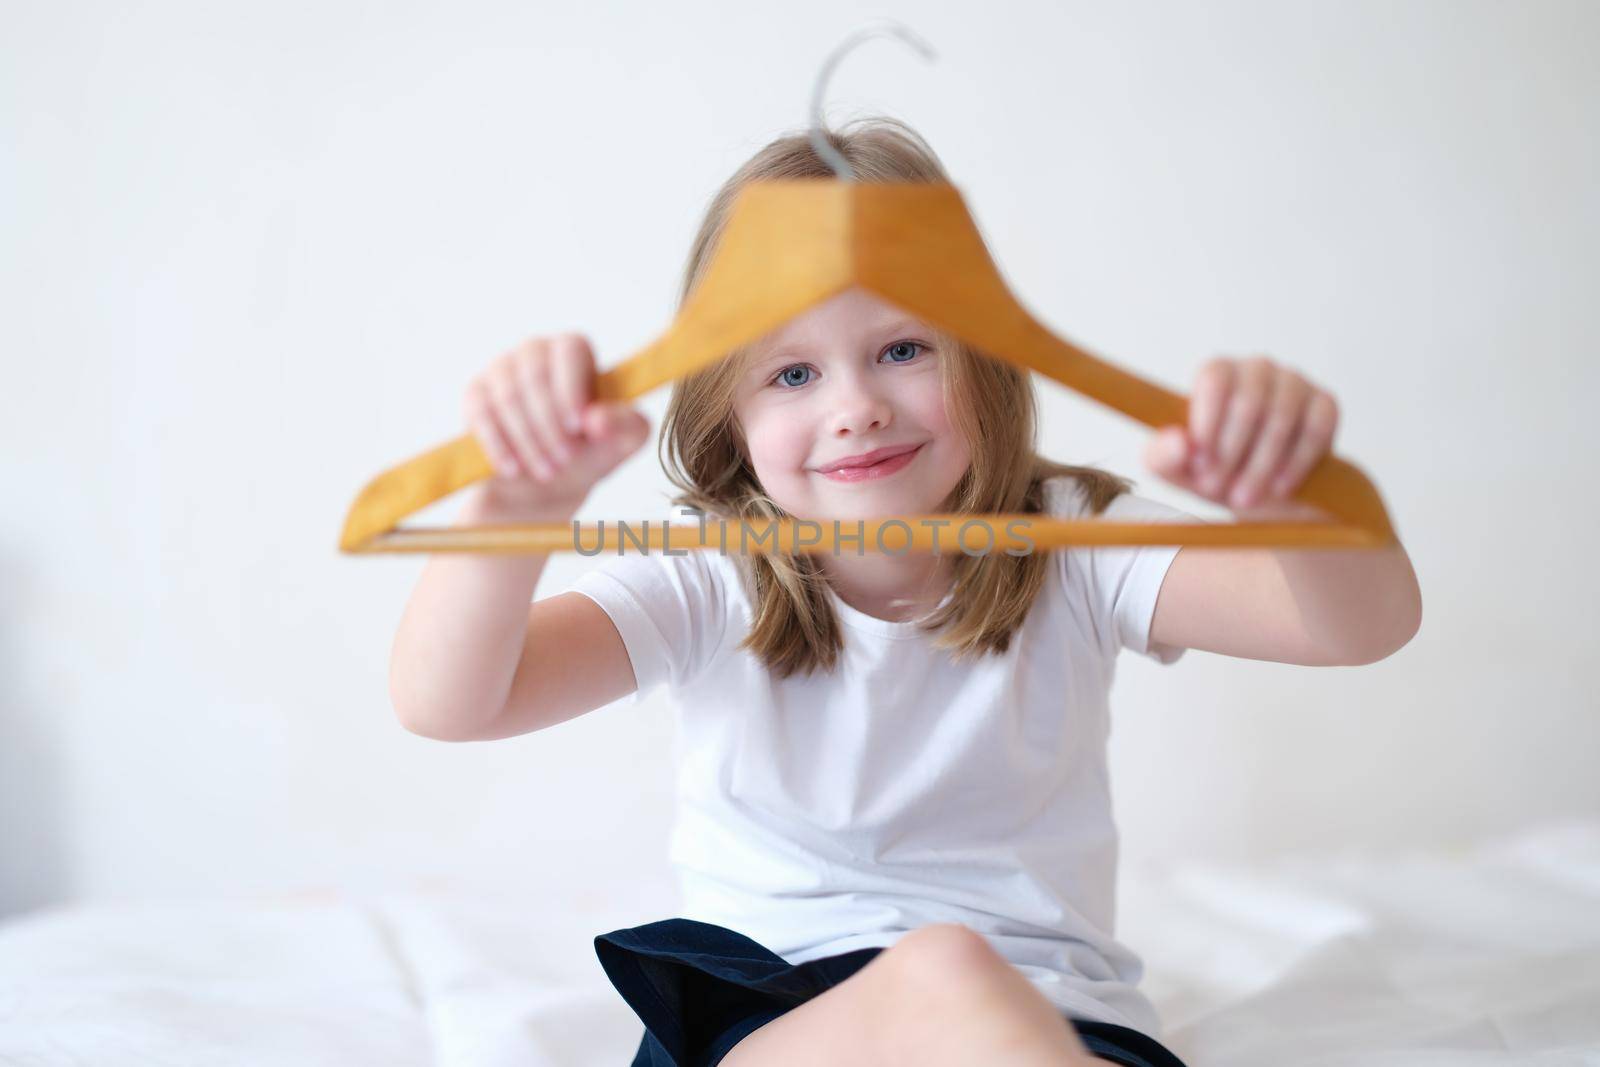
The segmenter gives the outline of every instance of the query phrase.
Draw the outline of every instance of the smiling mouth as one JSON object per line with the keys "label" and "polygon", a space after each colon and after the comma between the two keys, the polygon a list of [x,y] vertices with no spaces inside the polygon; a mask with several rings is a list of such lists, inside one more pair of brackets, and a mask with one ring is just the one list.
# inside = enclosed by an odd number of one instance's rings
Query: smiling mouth
{"label": "smiling mouth", "polygon": [[923,446],[919,445],[904,452],[865,466],[851,466],[816,472],[829,479],[838,482],[854,482],[884,477],[892,474],[908,465],[920,452]]}

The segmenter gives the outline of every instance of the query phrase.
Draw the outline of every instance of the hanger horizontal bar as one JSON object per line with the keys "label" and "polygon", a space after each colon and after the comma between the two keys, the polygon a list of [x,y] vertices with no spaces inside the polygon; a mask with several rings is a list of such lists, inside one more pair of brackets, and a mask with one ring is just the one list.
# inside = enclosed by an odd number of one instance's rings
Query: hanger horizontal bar
{"label": "hanger horizontal bar", "polygon": [[460,527],[404,527],[375,536],[353,552],[360,554],[456,551],[519,554],[575,551],[590,556],[715,550],[729,555],[773,552],[850,554],[924,552],[980,554],[1009,551],[1017,556],[1042,548],[1100,545],[1164,545],[1226,547],[1245,545],[1316,548],[1380,548],[1389,544],[1368,530],[1343,524],[1312,522],[1177,523],[1047,519],[1035,514],[966,515],[952,514],[821,523],[810,520],[679,521],[661,520],[590,524],[531,523]]}

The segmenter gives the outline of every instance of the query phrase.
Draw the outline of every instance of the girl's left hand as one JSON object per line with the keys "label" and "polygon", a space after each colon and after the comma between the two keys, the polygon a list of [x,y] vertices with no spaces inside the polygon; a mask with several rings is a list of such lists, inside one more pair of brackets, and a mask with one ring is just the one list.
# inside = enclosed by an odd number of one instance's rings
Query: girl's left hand
{"label": "girl's left hand", "polygon": [[1190,397],[1187,426],[1167,426],[1155,435],[1145,449],[1144,462],[1167,482],[1228,507],[1243,518],[1274,519],[1327,518],[1325,510],[1291,498],[1313,468],[1330,452],[1339,414],[1334,397],[1291,369],[1264,357],[1237,360],[1219,357],[1204,363]]}

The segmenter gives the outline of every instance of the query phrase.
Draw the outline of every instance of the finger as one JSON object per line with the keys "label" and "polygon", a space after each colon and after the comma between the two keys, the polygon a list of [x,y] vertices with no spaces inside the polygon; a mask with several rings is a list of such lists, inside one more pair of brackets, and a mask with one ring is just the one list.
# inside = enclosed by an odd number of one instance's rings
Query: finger
{"label": "finger", "polygon": [[610,405],[594,404],[587,408],[581,419],[584,444],[578,453],[584,475],[596,479],[608,472],[616,465],[619,443],[612,435],[611,423],[613,416],[605,409]]}
{"label": "finger", "polygon": [[600,405],[600,417],[603,421],[601,438],[606,447],[606,454],[613,465],[635,452],[648,436],[650,425],[648,419],[634,407],[624,401]]}
{"label": "finger", "polygon": [[607,405],[600,403],[590,403],[580,414],[580,432],[586,440],[595,442],[602,441],[609,424],[605,409]]}
{"label": "finger", "polygon": [[1216,456],[1222,418],[1235,374],[1233,362],[1222,357],[1208,362],[1199,373],[1189,407],[1190,434],[1200,455],[1212,459]]}
{"label": "finger", "polygon": [[542,358],[523,360],[518,367],[522,400],[529,414],[529,423],[542,448],[553,472],[558,472],[571,461],[573,450],[559,424],[560,419],[550,379],[551,360],[547,348]]}
{"label": "finger", "polygon": [[552,350],[551,379],[560,417],[560,426],[570,439],[581,437],[581,414],[593,393],[594,357],[586,338],[575,333],[557,338]]}
{"label": "finger", "polygon": [[1269,367],[1259,360],[1251,360],[1239,367],[1221,430],[1217,456],[1210,473],[1203,481],[1208,493],[1225,492],[1233,480],[1234,474],[1258,431],[1265,411],[1271,385]]}
{"label": "finger", "polygon": [[487,399],[480,386],[470,397],[466,406],[465,421],[488,457],[496,473],[502,477],[513,478],[521,476],[524,471],[513,447],[489,412]]}
{"label": "finger", "polygon": [[1274,489],[1281,495],[1289,495],[1299,488],[1308,475],[1330,450],[1338,419],[1337,405],[1332,395],[1319,389],[1312,397],[1307,406],[1301,432],[1284,467],[1274,478]]}
{"label": "finger", "polygon": [[501,430],[511,442],[523,467],[531,477],[542,481],[549,476],[551,469],[544,452],[531,426],[516,378],[515,359],[492,379],[490,388],[492,416],[498,421]]}
{"label": "finger", "polygon": [[647,422],[641,414],[630,405],[624,402],[604,404],[604,435],[607,439],[621,443],[625,443],[637,437],[641,429],[647,427]]}
{"label": "finger", "polygon": [[627,405],[617,402],[602,402],[592,404],[585,410],[583,423],[585,435],[599,442],[607,442],[616,433],[621,421],[621,412]]}
{"label": "finger", "polygon": [[1236,507],[1250,507],[1263,496],[1269,478],[1281,468],[1289,453],[1302,422],[1311,391],[1311,385],[1294,372],[1280,368],[1275,375],[1271,399],[1260,430],[1230,494],[1230,503]]}
{"label": "finger", "polygon": [[1190,463],[1192,450],[1189,438],[1183,427],[1174,425],[1162,428],[1158,433],[1152,436],[1145,447],[1144,458],[1147,467],[1164,479],[1186,489],[1192,478]]}

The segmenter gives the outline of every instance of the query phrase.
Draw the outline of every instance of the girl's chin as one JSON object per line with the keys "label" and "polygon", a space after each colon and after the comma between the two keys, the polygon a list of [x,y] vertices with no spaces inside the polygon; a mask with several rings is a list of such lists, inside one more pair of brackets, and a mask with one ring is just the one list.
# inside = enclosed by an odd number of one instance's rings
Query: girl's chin
{"label": "girl's chin", "polygon": [[847,486],[845,491],[833,494],[814,494],[811,506],[806,508],[806,517],[815,521],[879,519],[910,516],[929,513],[935,505],[925,494],[885,489],[869,489],[858,486]]}

